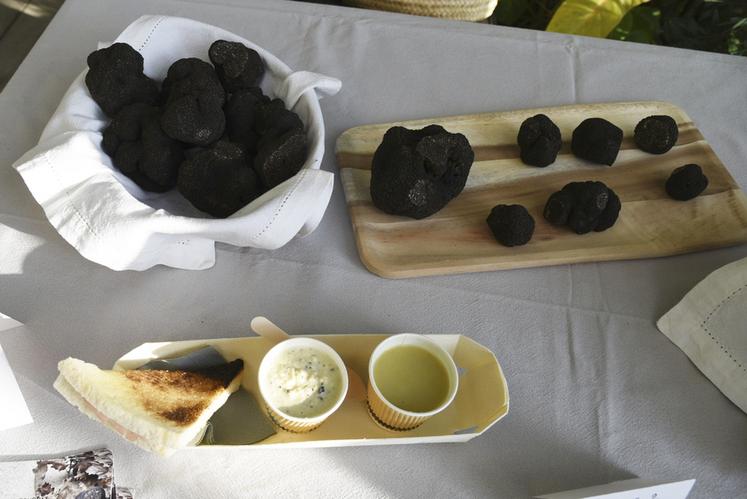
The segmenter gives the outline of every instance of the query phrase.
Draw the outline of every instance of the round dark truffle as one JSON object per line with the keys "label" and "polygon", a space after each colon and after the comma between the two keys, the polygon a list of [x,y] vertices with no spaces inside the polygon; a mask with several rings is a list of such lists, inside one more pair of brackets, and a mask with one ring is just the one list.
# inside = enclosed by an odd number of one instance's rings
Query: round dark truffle
{"label": "round dark truffle", "polygon": [[589,118],[580,123],[573,132],[572,137],[571,147],[573,154],[580,158],[596,163],[601,164],[612,165],[616,158],[622,142],[623,134],[622,130],[607,120],[600,118]]}
{"label": "round dark truffle", "polygon": [[158,108],[142,103],[137,103],[123,107],[103,132],[102,147],[111,158],[114,166],[145,190],[155,192],[164,192],[175,187],[179,167],[184,158],[182,146],[179,142],[167,136],[160,128]]}
{"label": "round dark truffle", "polygon": [[609,197],[609,192],[607,186],[601,182],[586,181],[588,182],[577,182],[566,185],[563,189],[572,193],[574,198],[574,205],[568,220],[568,226],[578,234],[584,234],[594,230],[600,216],[606,207]]}
{"label": "round dark truffle", "polygon": [[108,47],[92,52],[87,59],[89,70],[85,77],[85,83],[93,99],[108,116],[113,117],[125,106],[135,103],[157,104],[158,96],[158,85],[143,73],[143,56],[129,45],[124,43],[115,43]]}
{"label": "round dark truffle", "polygon": [[224,218],[234,213],[262,194],[260,183],[254,170],[249,166],[243,147],[226,141],[219,141],[213,147],[198,152],[183,162],[179,171],[177,184],[179,192],[197,208],[215,217]]}
{"label": "round dark truffle", "polygon": [[672,117],[665,115],[654,115],[645,118],[636,125],[634,132],[634,139],[637,146],[644,151],[653,154],[663,154],[669,151],[676,144],[678,137],[678,125]]}
{"label": "round dark truffle", "polygon": [[255,124],[258,107],[260,106],[262,94],[260,89],[256,87],[252,89],[244,89],[234,92],[227,102],[224,110],[226,118],[226,127],[229,139],[233,142],[243,144],[250,155],[255,155],[259,135],[255,130]]}
{"label": "round dark truffle", "polygon": [[450,133],[438,125],[431,125],[419,130],[410,130],[399,126],[390,128],[384,136],[374,155],[372,163],[370,191],[374,205],[385,213],[419,219],[427,217],[437,212],[462,191],[474,159],[474,153],[466,137],[461,134]]}
{"label": "round dark truffle", "polygon": [[578,234],[583,234],[593,231],[601,232],[613,226],[617,220],[621,207],[621,202],[616,193],[602,182],[592,181],[572,182],[550,196],[547,202],[543,213],[546,220],[554,225],[566,225]]}
{"label": "round dark truffle", "polygon": [[217,40],[209,47],[209,58],[215,66],[218,76],[226,91],[230,93],[239,90],[257,86],[265,71],[265,66],[258,52],[238,42],[231,42],[223,40]]}
{"label": "round dark truffle", "polygon": [[225,102],[226,94],[212,65],[197,58],[183,58],[173,63],[169,68],[162,85],[163,100],[166,104],[185,96],[201,97],[207,100],[216,101],[222,106]]}
{"label": "round dark truffle", "polygon": [[703,172],[700,166],[693,164],[687,164],[674,170],[666,182],[665,187],[668,194],[673,200],[686,201],[695,198],[707,188],[708,184],[708,179]]}
{"label": "round dark truffle", "polygon": [[535,226],[534,220],[524,206],[513,204],[515,205],[498,205],[493,208],[487,218],[487,223],[491,230],[496,240],[503,245],[510,247],[523,245],[530,241],[533,234]]}
{"label": "round dark truffle", "polygon": [[271,189],[297,174],[302,167],[307,157],[307,142],[306,135],[303,130],[293,129],[280,136],[266,140],[262,140],[259,150],[253,162],[254,169],[262,183],[265,189]]}
{"label": "round dark truffle", "polygon": [[213,68],[210,64],[195,58],[177,60],[169,69],[163,84],[163,96],[165,103],[161,123],[162,128],[167,135],[179,141],[200,146],[206,146],[215,142],[223,135],[225,128],[225,116],[222,108],[225,102],[225,92]]}
{"label": "round dark truffle", "polygon": [[263,140],[270,140],[276,137],[283,135],[292,130],[303,130],[303,124],[299,117],[296,113],[286,109],[284,101],[278,97],[270,101],[266,100],[260,102],[256,111],[256,116],[254,126],[256,133],[260,134]]}
{"label": "round dark truffle", "polygon": [[574,199],[570,192],[562,190],[554,193],[549,197],[544,209],[543,215],[546,220],[553,225],[557,225],[559,226],[566,225],[569,217],[574,205]]}
{"label": "round dark truffle", "polygon": [[622,206],[621,201],[617,194],[613,190],[608,188],[608,201],[605,208],[599,216],[595,228],[594,226],[594,231],[601,232],[611,228],[616,223]]}
{"label": "round dark truffle", "polygon": [[560,130],[545,114],[538,114],[527,119],[522,123],[518,133],[517,141],[520,148],[521,156],[522,161],[526,164],[539,167],[545,167],[554,162],[561,147],[562,143]]}

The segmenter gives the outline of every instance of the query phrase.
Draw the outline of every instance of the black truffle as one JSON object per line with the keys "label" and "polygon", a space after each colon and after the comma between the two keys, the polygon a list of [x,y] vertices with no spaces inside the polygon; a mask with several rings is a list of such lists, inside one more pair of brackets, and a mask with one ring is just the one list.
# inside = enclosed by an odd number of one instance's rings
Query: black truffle
{"label": "black truffle", "polygon": [[303,130],[303,124],[297,114],[287,109],[283,100],[275,97],[272,101],[266,100],[261,101],[256,111],[256,117],[254,126],[256,132],[262,136],[262,140],[271,140],[276,137],[283,135],[292,130]]}
{"label": "black truffle", "polygon": [[87,61],[89,69],[85,77],[85,82],[93,99],[107,115],[112,117],[126,105],[137,103],[156,104],[158,97],[158,84],[143,74],[143,56],[126,43],[116,43],[108,47],[95,51],[88,56]]}
{"label": "black truffle", "polygon": [[700,166],[693,164],[687,164],[674,170],[666,182],[665,187],[668,194],[671,198],[681,201],[686,201],[695,198],[707,188],[708,184],[708,179],[703,172]]}
{"label": "black truffle", "polygon": [[594,231],[601,232],[611,228],[617,221],[621,207],[621,201],[616,193],[612,189],[608,189],[608,201],[605,208],[599,216],[595,228],[594,226]]}
{"label": "black truffle", "polygon": [[164,134],[159,125],[159,113],[157,108],[141,103],[136,103],[125,107],[120,110],[103,133],[102,148],[112,159],[114,165],[146,191],[164,192],[176,186],[177,171],[184,157],[181,144]]}
{"label": "black truffle", "polygon": [[588,181],[586,182],[573,182],[568,184],[560,191],[553,193],[549,198],[546,204],[543,215],[547,221],[554,225],[566,225],[579,235],[593,231],[600,232],[606,230],[614,225],[618,217],[621,207],[621,201],[614,191],[601,182]]}
{"label": "black truffle", "polygon": [[263,193],[256,174],[248,164],[244,149],[239,145],[224,141],[219,141],[211,148],[198,152],[190,159],[183,162],[179,171],[177,184],[180,193],[198,209],[216,217],[224,218],[234,213]]}
{"label": "black truffle", "polygon": [[526,244],[531,238],[533,234],[535,226],[534,220],[524,206],[513,204],[515,205],[498,205],[493,208],[487,218],[487,223],[493,233],[496,240],[505,246],[512,247]]}
{"label": "black truffle", "polygon": [[549,198],[543,212],[544,218],[553,225],[566,225],[569,217],[574,205],[574,199],[571,193],[565,190],[554,192]]}
{"label": "black truffle", "polygon": [[255,154],[259,135],[255,130],[255,124],[258,108],[261,104],[262,100],[262,92],[256,87],[249,89],[242,89],[232,94],[225,107],[226,125],[228,136],[231,141],[237,143],[244,145],[250,155]]}
{"label": "black truffle", "polygon": [[461,134],[450,133],[439,125],[431,125],[419,130],[410,130],[403,127],[392,127],[385,134],[374,155],[372,163],[370,192],[375,206],[386,213],[420,219],[430,216],[441,209],[464,188],[474,157],[474,153],[466,137]]}
{"label": "black truffle", "polygon": [[264,64],[259,54],[254,50],[238,42],[231,42],[223,40],[217,40],[209,47],[209,58],[215,66],[217,74],[225,89],[229,93],[256,86],[265,72]]}
{"label": "black truffle", "polygon": [[573,154],[580,158],[596,163],[610,165],[614,163],[620,148],[623,136],[622,130],[608,121],[601,118],[589,118],[580,123],[573,132],[571,147]]}
{"label": "black truffle", "polygon": [[273,137],[269,140],[263,140],[254,161],[254,169],[258,175],[264,187],[269,190],[295,175],[302,167],[306,159],[307,151],[307,145],[306,136],[303,130],[293,129],[280,136]]}
{"label": "black truffle", "polygon": [[634,139],[637,146],[644,151],[653,154],[663,154],[670,150],[675,144],[678,138],[678,125],[672,117],[665,115],[654,115],[645,118],[636,125],[634,132]]}
{"label": "black truffle", "polygon": [[608,189],[606,185],[600,182],[589,182],[567,184],[564,189],[568,189],[574,199],[574,205],[572,210],[568,219],[567,225],[578,234],[585,234],[595,229],[600,216],[606,207],[609,197]]}
{"label": "black truffle", "polygon": [[225,92],[212,66],[205,62],[195,58],[177,60],[169,69],[163,84],[163,91],[165,103],[161,123],[163,129],[171,138],[190,144],[206,146],[216,141],[223,135],[225,128],[225,117],[222,108],[225,102]]}
{"label": "black truffle", "polygon": [[560,129],[545,114],[538,114],[527,119],[522,123],[518,133],[517,141],[520,148],[521,156],[522,161],[526,164],[539,167],[545,167],[554,162],[560,149],[562,144]]}

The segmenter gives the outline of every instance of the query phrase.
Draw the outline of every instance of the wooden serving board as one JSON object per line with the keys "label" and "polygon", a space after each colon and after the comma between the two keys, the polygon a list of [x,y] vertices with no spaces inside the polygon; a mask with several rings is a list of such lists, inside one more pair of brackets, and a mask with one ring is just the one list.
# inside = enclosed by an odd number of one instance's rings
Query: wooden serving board
{"label": "wooden serving board", "polygon": [[[567,106],[438,118],[356,127],[341,134],[337,141],[336,152],[346,198],[361,260],[370,271],[383,277],[400,278],[484,271],[573,263],[659,257],[739,244],[747,242],[747,198],[688,116],[676,106],[661,102],[629,102]],[[464,191],[439,212],[423,220],[387,215],[373,205],[369,192],[371,159],[386,130],[395,125],[420,128],[432,123],[440,124],[450,131],[462,133],[468,138],[475,152],[475,159]],[[611,187],[622,199],[622,210],[615,226],[604,232],[579,235],[564,227],[553,227],[541,215],[547,198],[570,181],[599,180]],[[611,167],[596,165],[577,158],[570,153],[570,138],[574,129],[583,119],[601,116],[623,129],[625,138],[615,164]],[[564,142],[556,162],[545,168],[532,167],[521,163],[516,138],[522,120],[538,113],[547,114],[560,128]],[[533,239],[525,246],[509,248],[496,243],[485,221],[491,208],[498,204],[520,204],[525,206],[536,220]],[[655,114],[671,115],[678,123],[679,139],[675,147],[664,155],[651,155],[636,148],[633,139],[634,126],[643,118]],[[685,202],[670,200],[663,187],[673,169],[688,163],[699,164],[709,179],[708,189],[695,199]]]}

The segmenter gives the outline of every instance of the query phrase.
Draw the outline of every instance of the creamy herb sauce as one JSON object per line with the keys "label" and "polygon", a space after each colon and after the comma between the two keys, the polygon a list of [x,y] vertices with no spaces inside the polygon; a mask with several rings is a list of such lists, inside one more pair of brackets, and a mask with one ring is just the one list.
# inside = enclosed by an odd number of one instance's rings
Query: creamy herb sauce
{"label": "creamy herb sauce", "polygon": [[342,377],[337,365],[329,355],[312,348],[301,347],[287,350],[280,355],[276,362],[267,372],[266,379],[268,390],[267,396],[277,408],[287,415],[300,418],[308,418],[321,415],[331,408],[338,400],[342,384]]}

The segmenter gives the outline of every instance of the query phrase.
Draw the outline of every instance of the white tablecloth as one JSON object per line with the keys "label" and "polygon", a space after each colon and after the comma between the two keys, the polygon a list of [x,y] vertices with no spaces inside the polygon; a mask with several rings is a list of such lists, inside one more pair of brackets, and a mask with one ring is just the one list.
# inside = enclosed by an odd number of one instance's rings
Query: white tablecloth
{"label": "white tablecloth", "polygon": [[[334,171],[333,144],[340,132],[355,125],[413,118],[586,102],[661,99],[684,107],[742,186],[747,186],[747,59],[696,52],[274,0],[166,1],[68,0],[0,97],[0,309],[28,326],[0,337],[36,422],[32,425],[0,433],[0,459],[108,444],[114,452],[117,482],[132,487],[140,498],[279,496],[517,497],[591,485],[634,476],[656,479],[698,479],[692,497],[736,497],[747,491],[747,416],[726,399],[653,324],[702,277],[724,264],[747,255],[747,246],[669,258],[391,281],[367,273],[358,258],[339,180],[325,218],[316,232],[275,252],[219,246],[216,267],[202,272],[158,268],[145,272],[114,272],[83,259],[54,232],[10,165],[34,143],[63,93],[99,40],[109,40],[140,15],[161,13],[189,17],[226,28],[267,48],[291,65],[342,78],[343,92],[322,103],[327,130],[325,169]],[[511,393],[510,415],[483,436],[465,444],[266,451],[254,450],[184,452],[165,460],[144,453],[78,413],[51,390],[57,360],[71,355],[105,366],[140,342],[244,335],[251,317],[262,313],[294,333],[399,332],[463,333],[492,348],[503,365]]]}

